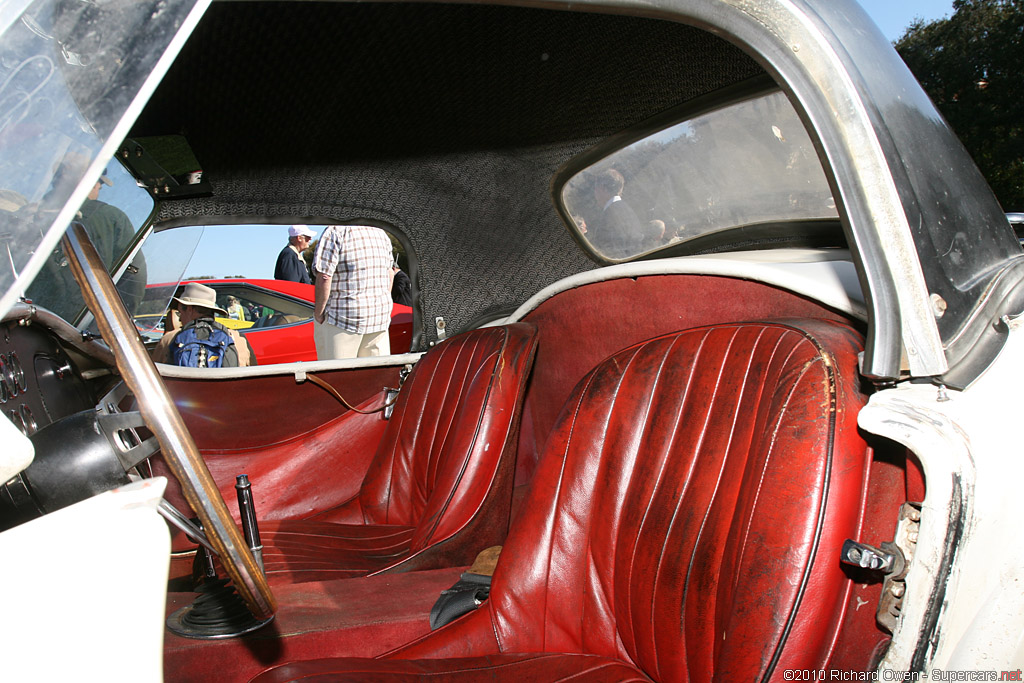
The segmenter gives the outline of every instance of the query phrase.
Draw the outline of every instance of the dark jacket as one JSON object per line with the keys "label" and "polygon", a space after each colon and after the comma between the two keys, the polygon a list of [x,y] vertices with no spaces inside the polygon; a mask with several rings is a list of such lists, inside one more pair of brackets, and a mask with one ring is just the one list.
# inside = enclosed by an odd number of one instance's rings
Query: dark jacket
{"label": "dark jacket", "polygon": [[404,271],[398,270],[395,274],[391,295],[394,302],[402,305],[413,306],[413,301],[410,278]]}
{"label": "dark jacket", "polygon": [[274,273],[274,279],[298,282],[308,284],[312,283],[308,270],[303,263],[296,256],[294,249],[288,244],[280,253],[277,260]]}

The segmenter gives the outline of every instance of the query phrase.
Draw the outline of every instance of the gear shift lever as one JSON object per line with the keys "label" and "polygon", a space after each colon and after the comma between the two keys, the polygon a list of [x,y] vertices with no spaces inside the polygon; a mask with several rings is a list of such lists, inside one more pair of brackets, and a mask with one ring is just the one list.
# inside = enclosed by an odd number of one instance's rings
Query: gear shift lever
{"label": "gear shift lever", "polygon": [[264,570],[262,553],[263,547],[261,542],[250,483],[247,474],[241,474],[236,477],[236,492],[244,537],[260,569]]}

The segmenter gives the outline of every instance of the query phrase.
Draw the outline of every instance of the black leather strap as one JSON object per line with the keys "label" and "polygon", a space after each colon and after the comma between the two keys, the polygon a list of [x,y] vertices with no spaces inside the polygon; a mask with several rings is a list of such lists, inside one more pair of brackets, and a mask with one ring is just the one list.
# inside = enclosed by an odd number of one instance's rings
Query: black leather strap
{"label": "black leather strap", "polygon": [[460,575],[460,580],[448,589],[442,591],[430,612],[430,621],[431,629],[435,630],[461,616],[476,609],[489,596],[491,577],[474,573],[466,572]]}

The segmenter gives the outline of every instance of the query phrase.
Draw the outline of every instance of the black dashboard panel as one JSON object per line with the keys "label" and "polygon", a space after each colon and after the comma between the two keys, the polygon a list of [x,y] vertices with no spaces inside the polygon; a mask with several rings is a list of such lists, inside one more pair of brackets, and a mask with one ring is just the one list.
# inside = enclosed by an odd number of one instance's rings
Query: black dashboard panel
{"label": "black dashboard panel", "polygon": [[[0,409],[23,433],[30,436],[52,423],[85,410],[94,408],[98,399],[54,333],[42,323],[23,324],[16,319],[0,324]],[[0,531],[9,528],[44,513],[22,472],[6,482],[0,482]]]}
{"label": "black dashboard panel", "polygon": [[12,321],[0,327],[0,410],[20,429],[29,435],[46,425],[66,416],[94,406],[97,400],[65,351],[46,327],[39,325],[22,326]]}

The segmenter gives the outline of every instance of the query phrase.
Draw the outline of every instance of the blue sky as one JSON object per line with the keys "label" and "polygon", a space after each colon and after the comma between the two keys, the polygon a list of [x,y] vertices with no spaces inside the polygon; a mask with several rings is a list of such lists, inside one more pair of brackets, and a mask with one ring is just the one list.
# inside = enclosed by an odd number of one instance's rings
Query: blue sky
{"label": "blue sky", "polygon": [[[272,279],[277,257],[288,241],[287,226],[280,225],[266,226],[233,225],[229,226],[212,226],[205,229],[205,236],[183,276],[212,275],[216,277],[243,275],[249,278]],[[321,226],[313,226],[319,235]]]}
{"label": "blue sky", "polygon": [[952,0],[860,0],[860,4],[879,26],[886,37],[893,41],[901,37],[905,30],[917,17],[929,21],[945,18],[952,14]]}
{"label": "blue sky", "polygon": [[[218,277],[241,275],[251,278],[272,278],[274,265],[277,255],[287,242],[287,228],[283,226],[262,227],[256,230],[251,226],[208,227],[202,242],[184,275],[211,275]],[[886,37],[893,41],[901,37],[907,27],[917,18],[929,21],[945,18],[952,14],[952,0],[860,0],[860,4],[879,26]]]}

